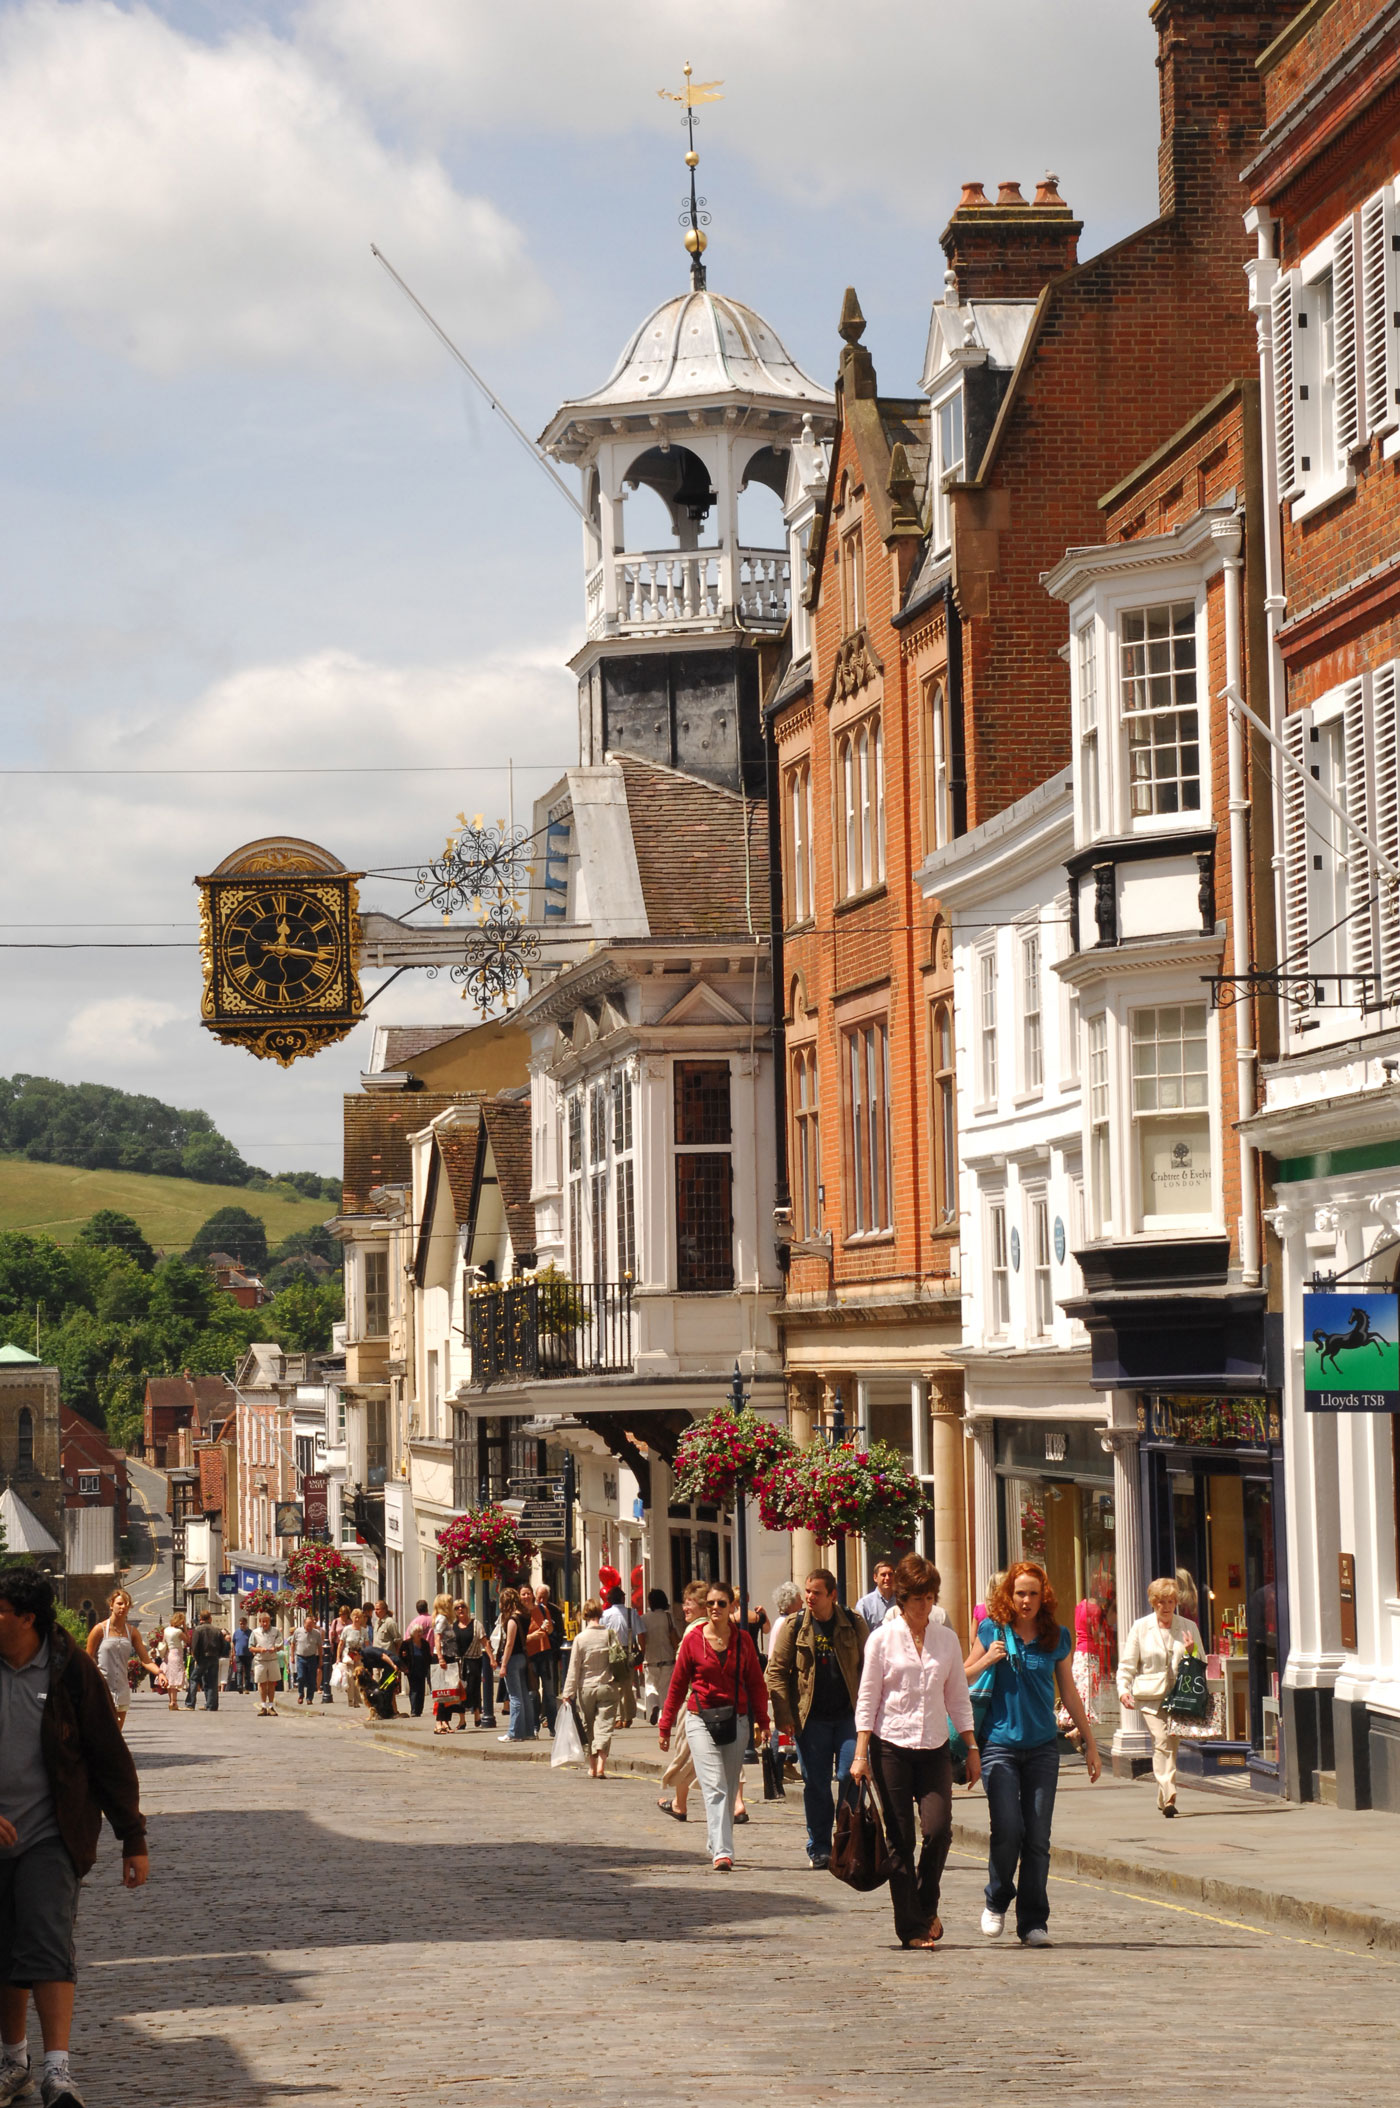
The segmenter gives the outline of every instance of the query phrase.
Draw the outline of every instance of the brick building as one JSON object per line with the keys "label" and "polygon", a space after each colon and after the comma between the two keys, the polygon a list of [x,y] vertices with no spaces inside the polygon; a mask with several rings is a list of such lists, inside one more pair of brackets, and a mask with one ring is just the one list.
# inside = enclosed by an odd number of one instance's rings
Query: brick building
{"label": "brick building", "polygon": [[152,1377],[147,1380],[144,1405],[143,1456],[147,1463],[163,1469],[178,1461],[180,1432],[188,1431],[191,1441],[206,1437],[214,1426],[228,1417],[234,1404],[233,1391],[223,1376],[191,1376],[188,1372],[178,1377]]}
{"label": "brick building", "polygon": [[[1286,951],[1277,1058],[1264,1064],[1262,1109],[1248,1130],[1268,1157],[1282,1255],[1291,1648],[1281,1689],[1288,1791],[1295,1797],[1400,1811],[1399,1421],[1392,1412],[1305,1410],[1305,1393],[1320,1385],[1309,1328],[1347,1330],[1360,1297],[1395,1283],[1400,1209],[1400,1033],[1395,1006],[1400,989],[1400,625],[1400,9],[1390,0],[1312,0],[1260,58],[1268,124],[1244,175],[1258,257],[1252,269],[1267,440],[1270,650],[1267,719],[1284,749],[1274,768],[1274,821],[1281,847],[1274,904]],[[1334,1299],[1306,1314],[1302,1299],[1316,1270],[1337,1277]],[[1383,1292],[1368,1308],[1377,1334],[1394,1338],[1396,1299]],[[1376,1354],[1343,1348],[1339,1370],[1361,1385],[1377,1379],[1358,1365]]]}

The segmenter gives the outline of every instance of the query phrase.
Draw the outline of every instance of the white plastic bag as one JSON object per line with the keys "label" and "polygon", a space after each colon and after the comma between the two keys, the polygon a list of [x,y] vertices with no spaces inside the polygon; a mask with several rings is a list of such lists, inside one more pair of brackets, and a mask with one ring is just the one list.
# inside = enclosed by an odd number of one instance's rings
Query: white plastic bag
{"label": "white plastic bag", "polygon": [[333,1665],[330,1675],[330,1684],[333,1689],[343,1688],[346,1680],[344,1664],[338,1662]]}
{"label": "white plastic bag", "polygon": [[551,1754],[551,1767],[555,1768],[571,1763],[581,1762],[585,1754],[572,1703],[560,1703],[558,1710]]}

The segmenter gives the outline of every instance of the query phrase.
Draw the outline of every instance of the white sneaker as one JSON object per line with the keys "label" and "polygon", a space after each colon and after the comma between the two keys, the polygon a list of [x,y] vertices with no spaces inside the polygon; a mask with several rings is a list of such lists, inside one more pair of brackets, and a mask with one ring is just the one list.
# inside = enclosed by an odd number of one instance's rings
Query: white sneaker
{"label": "white sneaker", "polygon": [[984,1907],[980,1920],[982,1934],[990,1939],[1000,1937],[1004,1929],[1005,1914]]}
{"label": "white sneaker", "polygon": [[1051,1943],[1050,1936],[1047,1929],[1043,1927],[1036,1927],[1030,1929],[1021,1939],[1021,1944],[1026,1947],[1037,1948],[1049,1947]]}
{"label": "white sneaker", "polygon": [[10,2104],[21,2098],[28,2090],[31,2084],[32,2074],[30,2062],[27,2056],[22,2062],[0,2061],[0,2104]]}

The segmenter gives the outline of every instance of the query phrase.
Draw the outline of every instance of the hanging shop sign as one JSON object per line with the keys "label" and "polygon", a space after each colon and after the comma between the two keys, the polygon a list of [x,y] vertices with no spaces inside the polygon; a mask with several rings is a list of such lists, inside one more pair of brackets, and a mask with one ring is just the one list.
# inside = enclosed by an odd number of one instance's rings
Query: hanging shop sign
{"label": "hanging shop sign", "polygon": [[1137,1403],[1139,1431],[1143,1439],[1153,1444],[1199,1448],[1230,1447],[1262,1448],[1282,1441],[1281,1415],[1276,1399],[1257,1395],[1148,1394]]}
{"label": "hanging shop sign", "polygon": [[357,974],[359,931],[356,880],[364,874],[348,871],[328,851],[299,838],[268,838],[232,852],[210,875],[195,880],[200,890],[200,937],[204,976],[201,1021],[217,1038],[285,1066],[344,1038],[359,1020],[363,1005]]}
{"label": "hanging shop sign", "polygon": [[301,1488],[305,1527],[307,1533],[328,1528],[328,1473],[309,1473],[302,1476]]}
{"label": "hanging shop sign", "polygon": [[275,1505],[274,1534],[280,1538],[289,1537],[301,1537],[304,1532],[304,1511],[301,1503],[292,1501],[278,1501]]}
{"label": "hanging shop sign", "polygon": [[1304,1370],[1304,1402],[1307,1412],[1400,1412],[1400,1309],[1394,1294],[1339,1291],[1303,1295]]}

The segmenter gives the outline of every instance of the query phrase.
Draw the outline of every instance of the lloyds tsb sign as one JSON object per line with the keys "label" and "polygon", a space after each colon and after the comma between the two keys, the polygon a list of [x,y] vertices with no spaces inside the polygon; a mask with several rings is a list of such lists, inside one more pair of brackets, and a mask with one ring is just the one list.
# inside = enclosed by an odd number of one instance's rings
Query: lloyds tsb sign
{"label": "lloyds tsb sign", "polygon": [[1304,1365],[1304,1406],[1308,1412],[1400,1412],[1400,1300],[1390,1294],[1333,1291],[1303,1295]]}

